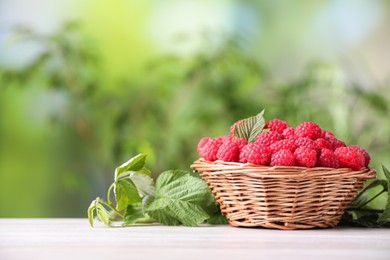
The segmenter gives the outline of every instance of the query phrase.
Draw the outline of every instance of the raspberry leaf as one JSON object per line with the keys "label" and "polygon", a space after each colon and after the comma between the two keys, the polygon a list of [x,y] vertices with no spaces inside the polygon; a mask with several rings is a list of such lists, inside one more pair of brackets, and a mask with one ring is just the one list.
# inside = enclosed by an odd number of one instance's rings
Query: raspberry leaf
{"label": "raspberry leaf", "polygon": [[201,179],[192,176],[189,172],[177,170],[164,172],[156,179],[156,194],[155,199],[146,206],[145,211],[148,215],[155,219],[162,224],[169,225],[177,225],[196,226],[208,219],[210,216],[208,212],[208,207],[211,203],[207,201],[213,198],[210,195],[210,191],[206,183]]}
{"label": "raspberry leaf", "polygon": [[382,165],[383,171],[387,180],[387,196],[388,194],[387,203],[383,213],[378,220],[379,222],[390,221],[390,172],[386,167]]}
{"label": "raspberry leaf", "polygon": [[144,154],[138,154],[138,155],[132,158],[120,166],[116,168],[115,173],[115,181],[124,173],[130,171],[138,171],[147,175],[150,175],[150,172],[146,169],[144,168],[146,157],[146,155]]}
{"label": "raspberry leaf", "polygon": [[262,132],[265,125],[265,121],[263,116],[264,114],[264,109],[263,111],[258,114],[258,115],[242,120],[239,124],[235,126],[234,131],[234,137],[239,138],[244,138],[248,143],[253,142],[255,141],[257,136]]}
{"label": "raspberry leaf", "polygon": [[123,210],[127,208],[127,206],[141,201],[141,198],[135,186],[130,182],[127,180],[123,179],[116,182],[115,183],[115,187],[114,189],[117,206],[115,207],[119,210]]}
{"label": "raspberry leaf", "polygon": [[123,220],[123,226],[130,225],[136,223],[150,223],[155,222],[155,220],[144,214],[142,209],[142,205],[140,203],[136,203],[138,204],[129,205],[126,209]]}
{"label": "raspberry leaf", "polygon": [[109,213],[105,207],[103,206],[105,205],[109,207],[103,200],[98,197],[94,200],[91,203],[88,209],[88,219],[91,226],[93,227],[94,223],[94,217],[96,213],[96,215],[100,221],[107,225],[110,225],[111,221],[110,220]]}

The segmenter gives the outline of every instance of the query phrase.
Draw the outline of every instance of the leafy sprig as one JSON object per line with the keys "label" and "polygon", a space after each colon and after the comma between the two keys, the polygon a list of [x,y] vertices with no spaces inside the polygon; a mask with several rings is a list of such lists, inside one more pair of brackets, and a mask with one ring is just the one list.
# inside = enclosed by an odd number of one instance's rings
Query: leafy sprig
{"label": "leafy sprig", "polygon": [[[362,189],[350,204],[347,209],[341,220],[340,225],[354,226],[367,227],[390,227],[390,171],[384,166],[381,167],[387,180],[376,179],[371,182],[363,189]],[[388,197],[386,206],[383,208],[375,208],[369,205],[370,203],[376,200],[376,199],[383,194],[387,194]]]}
{"label": "leafy sprig", "polygon": [[[211,224],[227,224],[227,219],[220,212],[213,196],[206,183],[198,176],[186,171],[172,170],[161,173],[154,184],[150,171],[145,166],[146,155],[139,154],[117,168],[114,175],[114,181],[108,189],[107,200],[98,197],[92,201],[88,210],[89,225],[93,226],[95,217],[105,224],[112,227],[118,226],[125,226],[137,223],[149,223],[156,222],[166,225],[177,225],[196,226],[204,222]],[[383,165],[383,171],[387,180],[375,179],[359,192],[347,209],[341,220],[340,225],[349,226],[372,227],[390,227],[390,171]],[[374,208],[369,204],[385,193],[389,197],[386,206],[382,208]],[[113,193],[115,199],[114,204],[111,198]]]}
{"label": "leafy sprig", "polygon": [[[196,226],[206,221],[212,224],[227,223],[227,219],[220,214],[217,205],[211,192],[207,185],[203,180],[189,172],[177,170],[166,171],[160,174],[155,183],[151,177],[150,171],[145,167],[146,154],[139,154],[122,165],[115,170],[114,181],[108,190],[107,201],[97,198],[93,201],[88,209],[88,220],[93,227],[95,215],[102,222],[109,226],[116,226],[112,224],[117,221],[121,222],[120,226],[130,225],[136,223],[141,223],[158,222],[165,225],[177,225]],[[111,199],[113,190],[115,198],[115,206]]]}

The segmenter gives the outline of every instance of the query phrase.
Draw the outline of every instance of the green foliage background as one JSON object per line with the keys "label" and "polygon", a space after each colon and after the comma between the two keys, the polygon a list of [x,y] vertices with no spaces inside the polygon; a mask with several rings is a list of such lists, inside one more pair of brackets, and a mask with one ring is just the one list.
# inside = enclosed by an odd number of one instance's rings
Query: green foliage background
{"label": "green foliage background", "polygon": [[[115,168],[138,153],[148,153],[147,164],[155,176],[168,169],[179,169],[188,170],[191,162],[197,159],[196,144],[201,137],[228,134],[230,125],[239,119],[254,115],[265,108],[265,119],[278,118],[288,121],[293,127],[301,121],[315,121],[349,144],[358,144],[367,149],[372,157],[372,166],[379,170],[382,163],[390,167],[390,82],[382,82],[370,88],[346,80],[342,70],[334,64],[319,62],[310,64],[295,79],[284,81],[275,76],[244,47],[246,39],[239,35],[225,36],[219,45],[212,45],[210,36],[205,36],[202,51],[187,56],[159,55],[149,59],[138,73],[108,79],[105,73],[105,64],[98,47],[83,34],[75,24],[70,23],[53,35],[41,35],[27,29],[19,29],[18,34],[24,41],[34,41],[45,47],[43,52],[27,66],[19,69],[0,67],[0,217],[85,217],[88,205],[92,199],[105,193]],[[387,201],[384,196],[379,204]]]}

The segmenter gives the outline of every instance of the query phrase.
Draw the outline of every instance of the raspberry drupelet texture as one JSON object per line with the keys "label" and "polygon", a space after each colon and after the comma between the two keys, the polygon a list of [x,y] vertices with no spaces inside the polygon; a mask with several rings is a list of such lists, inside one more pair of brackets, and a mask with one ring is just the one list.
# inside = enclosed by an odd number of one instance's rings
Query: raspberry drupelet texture
{"label": "raspberry drupelet texture", "polygon": [[362,153],[365,158],[365,164],[366,168],[368,166],[371,159],[369,153],[363,148],[357,145],[352,145],[348,146],[348,147],[358,152]]}
{"label": "raspberry drupelet texture", "polygon": [[312,122],[301,122],[295,129],[295,135],[299,137],[306,137],[311,139],[314,140],[320,137],[321,137],[322,131],[321,129],[316,123]]}
{"label": "raspberry drupelet texture", "polygon": [[295,145],[298,147],[307,147],[313,149],[318,150],[318,147],[315,141],[309,138],[305,137],[306,138],[300,137],[295,140]]}
{"label": "raspberry drupelet texture", "polygon": [[213,161],[217,160],[217,153],[219,149],[222,144],[222,142],[220,139],[216,138],[208,138],[207,142],[201,145],[203,146],[199,149],[199,153],[200,157],[201,157],[208,161]]}
{"label": "raspberry drupelet texture", "polygon": [[339,162],[337,157],[332,150],[324,148],[321,150],[320,156],[318,157],[317,164],[318,167],[337,168],[339,168]]}
{"label": "raspberry drupelet texture", "polygon": [[317,162],[317,151],[314,149],[306,147],[298,147],[294,152],[296,164],[300,166],[311,168],[315,166]]}
{"label": "raspberry drupelet texture", "polygon": [[261,146],[256,143],[250,143],[248,144],[242,148],[239,157],[239,162],[244,163],[248,163],[260,165],[269,165],[271,156],[272,153],[270,148],[269,147]]}
{"label": "raspberry drupelet texture", "polygon": [[258,135],[256,139],[256,143],[262,146],[269,146],[274,143],[280,140],[283,138],[281,134],[277,132],[273,131],[268,131],[270,132],[263,132]]}
{"label": "raspberry drupelet texture", "polygon": [[233,137],[226,135],[221,135],[223,136],[219,136],[214,139],[216,139],[220,140],[222,143],[230,141],[234,138]]}
{"label": "raspberry drupelet texture", "polygon": [[221,160],[227,162],[238,162],[240,150],[237,144],[233,141],[226,141],[228,142],[224,142],[219,148],[216,156],[218,160]]}
{"label": "raspberry drupelet texture", "polygon": [[334,152],[337,148],[342,147],[346,147],[346,144],[342,141],[333,136],[328,136],[324,137],[325,140],[332,145],[332,149]]}
{"label": "raspberry drupelet texture", "polygon": [[282,139],[270,145],[270,147],[273,153],[275,153],[283,149],[287,149],[291,151],[292,152],[294,152],[297,147],[295,144],[294,140],[290,139]]}
{"label": "raspberry drupelet texture", "polygon": [[235,138],[232,140],[236,143],[240,150],[246,145],[247,145],[247,141],[243,138]]}
{"label": "raspberry drupelet texture", "polygon": [[331,132],[326,130],[322,130],[321,134],[321,138],[325,138],[330,136],[334,137],[334,134]]}
{"label": "raspberry drupelet texture", "polygon": [[365,159],[363,154],[354,150],[353,148],[347,147],[338,147],[334,152],[338,159],[340,164],[340,167],[344,167],[353,169],[354,170],[358,170],[363,167],[365,166]]}
{"label": "raspberry drupelet texture", "polygon": [[272,131],[278,132],[278,133],[282,134],[284,130],[288,127],[289,127],[288,123],[282,120],[278,119],[272,119],[265,124],[264,128],[269,129]]}
{"label": "raspberry drupelet texture", "polygon": [[294,139],[295,137],[295,129],[291,127],[286,127],[288,128],[285,128],[282,134],[283,138],[288,139]]}
{"label": "raspberry drupelet texture", "polygon": [[329,142],[323,138],[319,138],[315,140],[316,145],[318,148],[319,149],[324,149],[322,148],[331,149],[333,148],[333,145]]}
{"label": "raspberry drupelet texture", "polygon": [[271,159],[270,166],[294,166],[295,164],[295,157],[293,153],[289,150],[287,149],[283,149],[275,153],[271,156]]}
{"label": "raspberry drupelet texture", "polygon": [[202,157],[201,152],[202,154],[202,150],[205,145],[209,140],[211,138],[206,137],[204,138],[203,138],[198,142],[197,149],[199,156]]}

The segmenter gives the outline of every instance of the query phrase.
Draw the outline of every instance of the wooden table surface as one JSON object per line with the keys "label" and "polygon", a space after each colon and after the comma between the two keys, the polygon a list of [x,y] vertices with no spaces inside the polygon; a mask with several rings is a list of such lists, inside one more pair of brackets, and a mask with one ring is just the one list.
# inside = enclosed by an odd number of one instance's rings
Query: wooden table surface
{"label": "wooden table surface", "polygon": [[98,223],[97,227],[91,228],[88,223],[87,219],[0,219],[0,260],[23,259],[106,259],[110,260],[125,259],[143,260],[148,259],[198,259],[273,259],[308,259],[312,260],[331,259],[372,259],[377,260],[390,259],[390,229],[335,228],[331,229],[302,230],[286,231],[257,228],[238,228],[227,226],[173,227],[156,225],[145,225],[122,228],[109,228]]}

